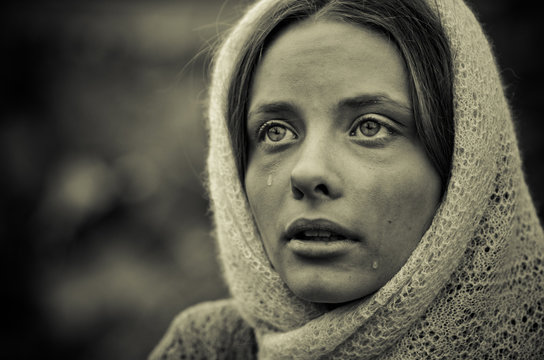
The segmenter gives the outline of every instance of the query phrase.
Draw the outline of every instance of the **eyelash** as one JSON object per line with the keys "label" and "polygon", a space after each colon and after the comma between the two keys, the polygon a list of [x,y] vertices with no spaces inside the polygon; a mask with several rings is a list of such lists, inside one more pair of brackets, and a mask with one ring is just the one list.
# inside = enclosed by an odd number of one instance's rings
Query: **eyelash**
{"label": "eyelash", "polygon": [[[388,135],[393,136],[398,134],[397,130],[386,122],[373,115],[366,114],[357,117],[350,127],[349,132],[349,137],[355,137],[357,132],[362,124],[369,121],[372,121],[376,123],[387,131]],[[256,132],[256,138],[259,143],[274,146],[286,145],[283,143],[272,144],[266,141],[267,132],[271,127],[278,126],[284,128],[293,134],[294,139],[298,138],[298,135],[294,129],[283,121],[271,120],[265,122],[259,126]],[[378,146],[383,145],[389,140],[384,136],[376,138],[371,137],[355,139],[356,141],[370,145]]]}
{"label": "eyelash", "polygon": [[269,129],[275,126],[283,127],[284,128],[289,131],[293,133],[295,138],[299,138],[295,130],[284,122],[271,120],[272,121],[267,121],[260,126],[259,127],[256,133],[256,135],[258,142],[264,142],[266,136]]}
{"label": "eyelash", "polygon": [[[371,121],[376,123],[387,131],[388,135],[393,136],[398,133],[396,129],[392,126],[386,122],[382,120],[377,116],[369,115],[362,115],[356,118],[356,119],[350,127],[349,134],[351,136],[356,136],[356,133],[361,125],[366,122]],[[382,142],[388,140],[383,137],[376,138],[368,137],[368,140],[359,139],[360,141],[377,142]]]}

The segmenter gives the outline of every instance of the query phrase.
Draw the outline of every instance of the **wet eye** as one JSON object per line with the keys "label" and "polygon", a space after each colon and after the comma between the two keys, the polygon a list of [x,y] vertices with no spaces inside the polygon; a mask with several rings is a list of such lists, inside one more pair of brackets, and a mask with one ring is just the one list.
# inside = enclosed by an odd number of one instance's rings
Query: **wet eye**
{"label": "wet eye", "polygon": [[376,139],[384,139],[389,136],[394,135],[394,130],[389,126],[386,123],[387,120],[382,120],[377,118],[377,117],[365,115],[357,119],[354,124],[353,124],[349,134],[350,136],[360,138],[366,138],[370,140],[370,138]]}
{"label": "wet eye", "polygon": [[295,139],[297,138],[297,135],[287,126],[280,123],[272,122],[267,122],[260,127],[259,134],[259,140],[263,142],[270,143],[277,143]]}
{"label": "wet eye", "polygon": [[276,142],[281,141],[285,136],[287,132],[286,128],[279,126],[276,125],[274,126],[269,127],[266,133],[267,136],[271,141]]}
{"label": "wet eye", "polygon": [[363,135],[370,137],[374,136],[380,131],[381,125],[378,123],[374,121],[370,120],[362,122],[359,126],[359,129]]}

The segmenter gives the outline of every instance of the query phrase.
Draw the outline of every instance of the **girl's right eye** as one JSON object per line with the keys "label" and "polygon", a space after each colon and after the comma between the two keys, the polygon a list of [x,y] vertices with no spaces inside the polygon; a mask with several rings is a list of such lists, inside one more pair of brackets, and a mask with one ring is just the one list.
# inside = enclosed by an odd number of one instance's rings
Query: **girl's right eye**
{"label": "girl's right eye", "polygon": [[258,132],[258,138],[259,142],[271,144],[281,144],[286,143],[298,138],[297,134],[286,124],[280,122],[274,121],[268,121],[261,126]]}

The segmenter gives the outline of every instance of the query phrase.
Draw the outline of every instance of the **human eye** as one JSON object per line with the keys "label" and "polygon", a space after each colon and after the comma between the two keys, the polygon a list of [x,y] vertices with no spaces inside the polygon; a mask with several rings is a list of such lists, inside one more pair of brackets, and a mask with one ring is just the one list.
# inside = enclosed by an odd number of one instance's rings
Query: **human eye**
{"label": "human eye", "polygon": [[258,142],[271,145],[281,145],[286,144],[298,138],[297,134],[293,128],[285,122],[281,121],[273,120],[275,121],[268,121],[261,125],[258,131],[257,136]]}
{"label": "human eye", "polygon": [[389,124],[391,121],[387,117],[375,114],[365,114],[357,118],[351,126],[349,132],[349,136],[354,138],[356,141],[360,141],[366,144],[373,145],[382,145],[393,138],[397,133],[393,126]]}

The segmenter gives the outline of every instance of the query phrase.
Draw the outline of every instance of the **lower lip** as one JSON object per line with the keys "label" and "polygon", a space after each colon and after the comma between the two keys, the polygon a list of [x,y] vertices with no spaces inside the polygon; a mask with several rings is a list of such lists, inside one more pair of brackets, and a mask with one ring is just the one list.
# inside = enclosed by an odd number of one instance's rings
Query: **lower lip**
{"label": "lower lip", "polygon": [[287,247],[294,253],[300,256],[315,258],[321,258],[338,256],[350,251],[356,246],[358,242],[349,239],[343,240],[308,240],[292,239],[287,242]]}

